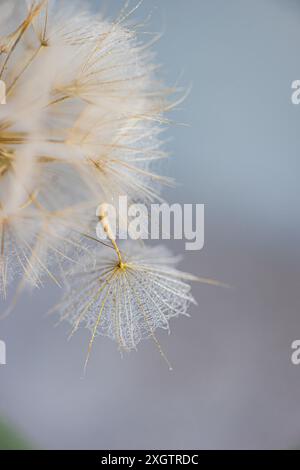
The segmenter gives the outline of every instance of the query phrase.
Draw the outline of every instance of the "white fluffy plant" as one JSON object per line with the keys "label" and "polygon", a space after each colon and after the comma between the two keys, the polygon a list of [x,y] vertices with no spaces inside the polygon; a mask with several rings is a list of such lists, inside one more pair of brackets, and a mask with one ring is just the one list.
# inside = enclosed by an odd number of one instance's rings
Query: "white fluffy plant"
{"label": "white fluffy plant", "polygon": [[[28,282],[34,286],[40,286],[45,275],[59,284],[66,283],[67,292],[59,308],[61,318],[72,323],[75,332],[82,324],[91,330],[90,352],[95,337],[100,334],[109,336],[117,341],[121,350],[134,350],[143,337],[152,337],[164,356],[155,335],[157,327],[169,329],[169,318],[187,313],[188,306],[193,300],[188,282],[197,279],[174,269],[174,259],[162,248],[146,248],[138,242],[119,247],[111,232],[105,217],[100,218],[108,237],[107,247],[96,241],[91,228],[97,225],[96,208],[103,203],[116,204],[119,196],[126,195],[130,202],[137,201],[149,203],[158,199],[159,186],[170,181],[153,171],[156,161],[164,157],[159,136],[166,120],[163,114],[173,106],[167,103],[167,92],[155,78],[155,67],[148,47],[140,42],[135,31],[126,27],[126,19],[131,13],[127,5],[114,23],[90,12],[87,2],[70,2],[66,0],[9,0],[0,2],[0,290],[5,297],[8,283],[16,277],[20,279],[18,290]],[[65,270],[65,261],[74,265]]]}

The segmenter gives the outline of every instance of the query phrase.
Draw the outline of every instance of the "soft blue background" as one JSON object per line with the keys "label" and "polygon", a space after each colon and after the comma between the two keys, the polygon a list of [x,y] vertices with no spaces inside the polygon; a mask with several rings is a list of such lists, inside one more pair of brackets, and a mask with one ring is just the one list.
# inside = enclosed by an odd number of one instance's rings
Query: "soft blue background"
{"label": "soft blue background", "polygon": [[[192,319],[176,319],[172,325],[172,336],[159,335],[163,346],[174,366],[174,371],[169,373],[152,343],[146,342],[140,346],[139,352],[121,359],[115,345],[105,338],[95,345],[87,377],[81,380],[88,335],[83,331],[70,342],[66,342],[67,327],[52,328],[55,320],[42,316],[52,303],[55,291],[43,291],[23,300],[16,313],[1,324],[0,337],[7,341],[8,365],[0,368],[0,410],[40,448],[158,448],[292,448],[300,445],[300,367],[293,366],[290,361],[292,340],[300,339],[299,256],[300,224],[299,198],[300,150],[300,107],[291,104],[291,82],[300,78],[300,5],[298,0],[145,0],[134,16],[143,19],[152,11],[150,31],[164,31],[163,37],[156,46],[159,61],[164,64],[163,75],[168,83],[192,84],[192,92],[172,117],[179,122],[188,123],[190,127],[175,126],[167,133],[174,138],[168,145],[174,156],[168,169],[182,185],[167,195],[171,201],[206,203],[206,243],[203,252],[186,253],[183,268],[194,273],[218,278],[235,286],[231,291],[203,286],[193,289],[200,306],[191,309]],[[99,1],[94,4],[106,5],[109,12],[117,11],[122,2]],[[176,252],[184,251],[180,242],[171,244]]]}

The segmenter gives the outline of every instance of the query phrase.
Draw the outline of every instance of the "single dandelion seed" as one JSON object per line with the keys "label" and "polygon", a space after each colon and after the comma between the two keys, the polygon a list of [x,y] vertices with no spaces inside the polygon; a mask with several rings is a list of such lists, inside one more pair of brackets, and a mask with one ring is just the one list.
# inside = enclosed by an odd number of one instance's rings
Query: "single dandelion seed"
{"label": "single dandelion seed", "polygon": [[[69,273],[67,291],[63,300],[56,309],[60,312],[61,320],[68,320],[73,326],[71,335],[82,325],[91,330],[92,336],[89,345],[86,366],[90,355],[95,338],[99,335],[108,336],[117,342],[121,351],[129,351],[137,348],[138,343],[144,338],[152,338],[171,369],[170,364],[164,353],[154,332],[159,328],[169,331],[169,320],[180,315],[187,315],[189,304],[196,304],[191,292],[189,281],[198,281],[214,285],[219,285],[216,281],[197,277],[178,271],[175,266],[178,260],[171,255],[169,251],[162,247],[143,247],[127,241],[121,250],[112,236],[111,240],[114,250],[107,252],[98,248],[93,254],[95,262],[91,268],[87,267],[83,272],[82,268],[76,267]],[[109,238],[111,233],[104,210],[99,217]],[[82,259],[81,265],[87,265],[87,260]]]}

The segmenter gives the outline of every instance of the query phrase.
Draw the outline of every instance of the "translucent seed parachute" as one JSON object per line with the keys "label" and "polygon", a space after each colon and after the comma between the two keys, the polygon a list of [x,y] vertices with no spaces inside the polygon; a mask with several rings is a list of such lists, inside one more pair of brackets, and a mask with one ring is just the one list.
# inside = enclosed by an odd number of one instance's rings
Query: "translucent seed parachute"
{"label": "translucent seed parachute", "polygon": [[[193,278],[179,271],[174,267],[176,260],[164,247],[140,247],[132,242],[127,242],[122,248],[122,262],[113,250],[97,249],[94,253],[95,266],[82,272],[82,266],[78,266],[69,273],[69,281],[66,294],[59,308],[61,318],[70,322],[73,326],[73,333],[82,325],[90,329],[92,333],[91,346],[96,336],[101,335],[107,336],[118,342],[120,350],[128,351],[136,348],[141,339],[151,337],[155,339],[155,332],[157,328],[169,329],[169,320],[180,315],[186,315],[189,304],[196,303],[191,294],[191,289],[187,281]],[[82,260],[81,265],[87,265],[87,260]]]}

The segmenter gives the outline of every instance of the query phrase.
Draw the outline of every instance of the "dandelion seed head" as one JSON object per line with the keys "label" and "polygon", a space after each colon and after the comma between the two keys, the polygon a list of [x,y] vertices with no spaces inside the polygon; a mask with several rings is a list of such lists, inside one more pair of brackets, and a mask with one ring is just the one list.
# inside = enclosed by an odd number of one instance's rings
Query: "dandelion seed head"
{"label": "dandelion seed head", "polygon": [[[65,255],[65,243],[57,241],[71,238],[67,230],[81,233],[94,218],[95,208],[103,202],[115,203],[119,195],[127,195],[130,201],[152,201],[156,199],[162,185],[169,181],[153,171],[153,163],[163,157],[160,134],[164,111],[168,107],[165,90],[156,79],[151,53],[140,40],[136,32],[126,26],[123,20],[108,21],[99,14],[91,13],[87,3],[61,0],[9,0],[0,3],[0,208],[3,215],[0,224],[3,233],[1,263],[39,284],[43,274],[54,276],[49,270],[49,262],[60,252]],[[15,256],[17,243],[25,255]],[[81,220],[83,204],[90,209]],[[5,275],[2,283],[10,278]],[[21,242],[25,237],[26,247]]]}
{"label": "dandelion seed head", "polygon": [[[88,356],[96,336],[105,335],[116,341],[122,351],[134,350],[143,338],[153,338],[163,358],[167,360],[155,335],[157,329],[169,330],[169,322],[174,317],[186,315],[190,304],[195,303],[189,283],[195,278],[176,270],[177,259],[163,247],[155,248],[129,242],[119,247],[104,211],[108,204],[116,204],[120,196],[127,196],[128,203],[141,202],[148,204],[158,200],[161,187],[172,182],[154,171],[153,166],[165,156],[162,147],[161,132],[166,121],[164,114],[173,107],[168,102],[168,93],[157,79],[153,56],[134,29],[126,25],[128,2],[118,20],[112,21],[90,11],[87,2],[60,0],[5,0],[0,3],[0,291],[5,298],[8,284],[17,277],[21,279],[19,286],[42,287],[45,275],[60,286],[66,283],[66,294],[57,309],[61,319],[72,324],[72,333],[82,325],[91,331]],[[108,238],[107,245],[90,235],[92,225],[94,235],[99,219]],[[96,243],[94,250],[89,246]]]}

